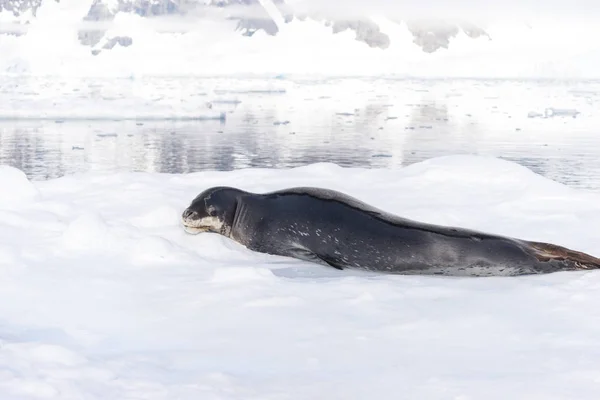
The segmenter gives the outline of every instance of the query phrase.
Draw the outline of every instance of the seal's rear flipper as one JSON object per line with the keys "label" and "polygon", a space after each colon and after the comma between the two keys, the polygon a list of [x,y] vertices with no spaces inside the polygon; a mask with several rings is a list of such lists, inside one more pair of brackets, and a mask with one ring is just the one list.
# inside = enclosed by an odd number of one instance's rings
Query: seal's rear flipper
{"label": "seal's rear flipper", "polygon": [[289,255],[298,259],[316,263],[318,264],[330,266],[334,268],[339,270],[343,270],[343,267],[332,260],[328,259],[325,257],[319,256],[312,252],[303,248],[294,248],[289,250]]}
{"label": "seal's rear flipper", "polygon": [[556,261],[564,263],[564,270],[587,270],[600,269],[600,259],[585,253],[573,250],[556,245],[545,243],[528,241],[527,244],[533,248],[535,257],[541,262],[549,262]]}

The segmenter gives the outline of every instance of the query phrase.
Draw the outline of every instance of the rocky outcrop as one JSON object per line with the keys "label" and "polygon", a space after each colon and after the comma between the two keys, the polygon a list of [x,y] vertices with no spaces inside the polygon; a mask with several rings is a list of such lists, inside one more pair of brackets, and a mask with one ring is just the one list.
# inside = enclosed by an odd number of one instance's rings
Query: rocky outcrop
{"label": "rocky outcrop", "polygon": [[43,0],[0,0],[0,12],[7,12],[11,13],[16,17],[17,17],[24,13],[29,11],[35,16],[37,10],[41,4]]}
{"label": "rocky outcrop", "polygon": [[[37,11],[43,0],[0,0],[0,13],[7,13],[14,17],[12,24],[0,24],[0,34],[14,35],[19,36],[23,34],[23,29],[17,29],[17,25],[25,25],[28,21],[23,21],[21,17],[29,13],[35,18]],[[6,27],[1,25],[9,25]],[[57,2],[60,0],[53,0]]]}
{"label": "rocky outcrop", "polygon": [[[112,21],[118,12],[134,13],[146,17],[174,14],[179,13],[184,14],[195,2],[184,0],[120,0],[108,2],[105,0],[95,0],[92,4],[88,13],[84,18],[84,21],[100,22]],[[104,37],[106,30],[94,29],[89,29],[85,30],[80,30],[78,34],[79,41],[83,44],[93,47],[98,45]],[[119,37],[117,38],[108,38],[108,42],[102,46],[103,49],[110,49],[117,43],[121,44],[126,43],[131,44],[132,38]],[[95,55],[99,53],[99,49],[95,49],[91,52]]]}
{"label": "rocky outcrop", "polygon": [[333,33],[338,33],[349,29],[356,32],[356,40],[363,42],[370,46],[384,49],[390,46],[390,37],[381,32],[378,25],[368,20],[342,20],[340,21],[333,21],[332,25]]}
{"label": "rocky outcrop", "polygon": [[[92,5],[88,14],[84,17],[84,21],[109,21],[113,20],[117,10],[111,10],[105,2],[101,1],[95,1]],[[78,33],[79,40],[82,44],[90,46],[96,46],[104,36],[105,32],[104,30],[80,30]]]}
{"label": "rocky outcrop", "polygon": [[[355,31],[357,40],[365,43],[371,47],[387,48],[390,43],[389,37],[380,31],[379,27],[374,23],[368,20],[330,20],[317,14],[305,14],[295,13],[292,7],[285,3],[284,0],[271,0],[281,14],[286,23],[290,22],[295,19],[302,21],[308,18],[318,21],[321,21],[332,27],[333,34],[349,30]],[[252,36],[256,31],[261,30],[270,35],[276,35],[278,32],[278,27],[261,5],[258,0],[211,0],[206,4],[223,8],[234,6],[242,7],[241,17],[233,16],[229,19],[237,20],[238,22],[236,29],[246,36]],[[253,7],[253,14],[258,16],[252,18],[243,17],[243,7]]]}
{"label": "rocky outcrop", "polygon": [[[221,8],[225,8],[233,6],[237,7],[238,12],[230,16],[228,19],[238,21],[235,31],[239,31],[245,36],[251,36],[258,31],[261,30],[268,34],[273,36],[277,34],[279,30],[276,23],[271,18],[266,10],[262,6],[258,0],[212,0],[206,3],[207,6],[212,6]],[[293,13],[289,7],[285,4],[284,0],[272,0],[275,6],[284,18],[286,23],[291,21],[294,17]],[[250,13],[254,17],[247,17]],[[252,13],[246,12],[251,9]]]}
{"label": "rocky outcrop", "polygon": [[468,36],[472,38],[477,38],[481,36],[485,36],[489,37],[484,30],[472,24],[466,23],[450,23],[443,21],[422,21],[407,21],[407,26],[414,38],[413,42],[423,49],[426,53],[432,53],[441,48],[448,48],[451,38],[455,37],[462,30]]}
{"label": "rocky outcrop", "polygon": [[113,48],[114,46],[118,44],[123,47],[127,47],[131,45],[133,43],[133,39],[131,37],[125,36],[118,36],[108,39],[106,42],[102,47],[101,49],[93,49],[92,52],[93,55],[97,55],[103,50],[109,50]]}

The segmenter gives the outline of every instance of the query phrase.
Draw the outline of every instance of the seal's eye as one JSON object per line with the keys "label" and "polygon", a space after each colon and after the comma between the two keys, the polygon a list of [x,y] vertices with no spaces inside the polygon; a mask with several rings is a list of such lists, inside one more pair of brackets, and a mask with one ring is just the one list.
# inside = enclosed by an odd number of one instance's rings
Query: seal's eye
{"label": "seal's eye", "polygon": [[211,216],[215,216],[216,214],[216,210],[214,206],[208,206],[207,211],[208,215]]}

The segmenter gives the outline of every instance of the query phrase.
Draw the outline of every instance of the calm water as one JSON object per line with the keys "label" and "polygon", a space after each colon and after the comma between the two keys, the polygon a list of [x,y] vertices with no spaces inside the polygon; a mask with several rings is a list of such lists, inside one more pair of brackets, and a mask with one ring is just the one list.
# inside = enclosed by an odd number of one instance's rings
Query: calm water
{"label": "calm water", "polygon": [[395,168],[441,155],[472,154],[500,157],[520,163],[552,179],[577,187],[600,191],[600,82],[407,81],[365,80],[332,80],[309,82],[294,82],[283,80],[215,80],[187,79],[54,81],[4,78],[0,82],[0,163],[20,167],[31,179],[42,180],[84,171],[141,171],[184,173],[208,169],[227,170],[251,167],[286,168],[318,162],[333,162],[340,165],[373,168]]}

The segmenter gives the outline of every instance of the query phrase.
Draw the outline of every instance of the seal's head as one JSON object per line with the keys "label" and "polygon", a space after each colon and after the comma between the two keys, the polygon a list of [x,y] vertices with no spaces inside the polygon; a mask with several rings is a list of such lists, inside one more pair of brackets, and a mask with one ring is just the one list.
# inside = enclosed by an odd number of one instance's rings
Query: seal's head
{"label": "seal's head", "polygon": [[206,190],[199,194],[185,210],[182,214],[182,223],[187,233],[196,234],[203,232],[214,232],[229,237],[237,206],[237,201],[238,197],[242,192],[237,189],[225,187],[214,187]]}

